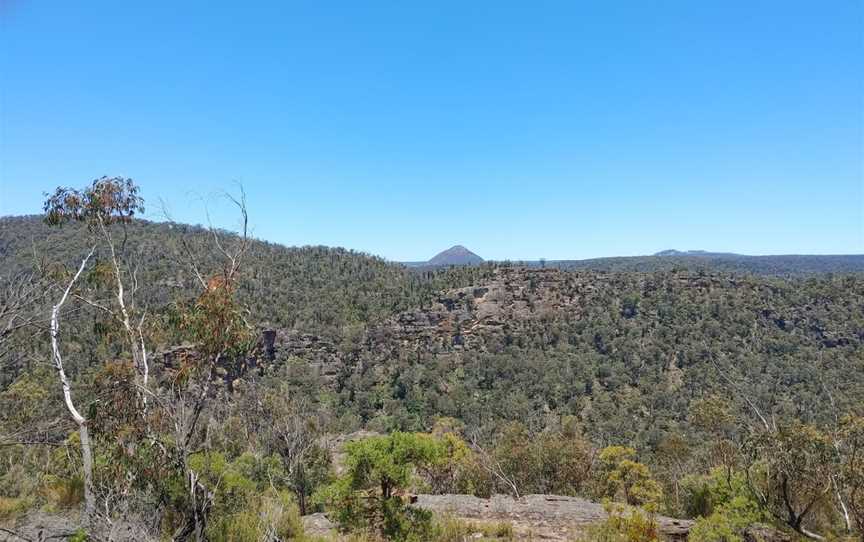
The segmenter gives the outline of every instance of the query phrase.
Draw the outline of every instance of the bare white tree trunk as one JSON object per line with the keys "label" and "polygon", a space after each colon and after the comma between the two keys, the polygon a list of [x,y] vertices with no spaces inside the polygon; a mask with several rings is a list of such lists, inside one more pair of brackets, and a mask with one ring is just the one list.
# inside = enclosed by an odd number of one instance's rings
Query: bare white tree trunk
{"label": "bare white tree trunk", "polygon": [[822,541],[826,540],[824,539],[826,538],[818,534],[811,532],[805,528],[801,527],[800,531],[802,535],[813,540]]}
{"label": "bare white tree trunk", "polygon": [[835,495],[841,509],[842,516],[844,520],[845,530],[847,533],[851,532],[852,528],[851,520],[849,512],[844,500],[842,493],[834,475],[832,475],[831,479],[834,490]]}
{"label": "bare white tree trunk", "polygon": [[[127,336],[127,340],[134,364],[142,379],[141,383],[144,389],[147,389],[149,377],[149,369],[146,346],[143,334],[143,328],[146,312],[140,318],[137,327],[133,327],[130,309],[127,305],[126,292],[120,258],[117,253],[114,240],[104,222],[100,219],[99,223],[103,236],[110,251],[113,272],[116,290],[115,294],[120,312],[119,319]],[[137,286],[137,274],[132,270],[131,298],[134,305],[134,297]],[[146,413],[147,395],[142,392],[141,399]]]}
{"label": "bare white tree trunk", "polygon": [[[845,526],[846,533],[852,532],[852,524],[848,508],[843,497],[837,474],[831,474],[831,480],[836,498],[840,507]],[[831,391],[824,381],[820,376],[819,380],[823,390],[828,398],[834,415],[835,424],[835,428],[840,428],[840,414]],[[841,451],[841,442],[835,430],[832,434],[832,442],[838,462],[842,464],[843,459],[843,455]],[[820,351],[819,359],[820,367],[823,362],[821,353]]]}
{"label": "bare white tree trunk", "polygon": [[73,402],[70,382],[65,371],[59,345],[59,312],[95,250],[94,246],[82,261],[76,273],[68,284],[60,300],[52,307],[50,328],[53,362],[61,383],[66,407],[79,428],[80,441],[82,453],[85,507],[83,517],[83,522],[86,527],[90,527],[96,508],[95,497],[93,489],[93,460],[91,444],[86,420],[80,413]]}

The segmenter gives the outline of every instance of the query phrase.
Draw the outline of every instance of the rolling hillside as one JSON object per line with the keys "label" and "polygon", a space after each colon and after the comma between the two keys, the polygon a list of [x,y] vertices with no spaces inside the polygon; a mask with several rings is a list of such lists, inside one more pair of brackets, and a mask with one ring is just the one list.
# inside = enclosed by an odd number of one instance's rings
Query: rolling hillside
{"label": "rolling hillside", "polygon": [[[598,495],[581,478],[563,478],[568,462],[543,464],[550,450],[569,462],[574,456],[569,445],[586,450],[625,445],[655,472],[665,488],[664,510],[695,517],[670,496],[686,473],[701,473],[719,441],[708,434],[697,416],[706,405],[723,403],[723,440],[746,442],[752,427],[751,403],[782,424],[810,424],[830,428],[838,412],[856,414],[864,403],[864,274],[730,273],[713,267],[691,270],[673,262],[706,255],[648,257],[649,262],[671,262],[650,271],[621,270],[620,264],[597,270],[546,262],[546,267],[490,263],[411,270],[369,255],[330,247],[290,248],[255,240],[246,257],[238,297],[254,327],[258,346],[215,372],[206,421],[219,427],[205,445],[227,450],[240,462],[246,455],[236,444],[253,434],[263,442],[272,426],[302,420],[304,433],[430,431],[442,425],[503,455],[533,446],[529,456],[517,454],[507,468],[520,477],[521,490],[568,495]],[[206,250],[210,234],[198,227],[137,222],[129,226],[126,255],[137,264],[143,302],[154,324],[149,332],[155,392],[170,395],[185,359],[195,359],[197,345],[183,340],[182,325],[173,325],[176,302],[199,296],[197,287],[174,254],[181,235],[204,267],[214,269],[217,260]],[[8,434],[38,429],[38,438],[61,443],[73,429],[46,363],[49,351],[43,327],[22,334],[5,360],[0,378],[0,429]],[[122,404],[122,380],[107,376],[129,358],[114,324],[92,307],[82,304],[65,314],[66,368],[95,421],[112,418],[106,397]],[[87,233],[78,226],[49,229],[36,216],[0,219],[0,275],[4,278],[39,264],[50,276],[71,266],[87,250]],[[485,474],[479,486],[441,485],[472,493],[509,492],[508,486]],[[104,451],[116,444],[107,428],[94,428]],[[327,480],[326,468],[319,479],[296,490],[303,497]],[[277,401],[282,414],[270,421],[258,417]],[[267,450],[282,450],[281,436]],[[669,463],[670,446],[681,454]],[[593,458],[578,469],[595,469]],[[47,315],[49,302],[34,309]],[[90,269],[99,272],[99,256]]]}

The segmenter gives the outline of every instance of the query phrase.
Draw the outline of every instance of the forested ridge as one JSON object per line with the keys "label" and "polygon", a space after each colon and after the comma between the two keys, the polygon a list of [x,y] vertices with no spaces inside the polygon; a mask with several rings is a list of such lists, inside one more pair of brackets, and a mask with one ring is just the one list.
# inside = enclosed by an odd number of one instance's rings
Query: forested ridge
{"label": "forested ridge", "polygon": [[365,344],[347,352],[346,362],[362,368],[344,373],[338,385],[349,409],[380,430],[423,429],[438,414],[456,417],[478,427],[517,419],[539,431],[553,417],[580,415],[588,432],[598,439],[638,444],[651,450],[669,434],[690,433],[686,421],[689,403],[707,395],[730,393],[730,379],[767,410],[780,416],[822,423],[834,415],[824,392],[836,389],[840,409],[864,402],[864,368],[861,349],[864,333],[864,281],[858,276],[790,280],[689,272],[623,273],[568,272],[503,268],[478,285],[444,292],[427,308],[408,311],[371,330]]}
{"label": "forested ridge", "polygon": [[[346,249],[319,246],[287,247],[256,239],[250,246],[240,296],[256,324],[295,329],[329,335],[338,335],[347,327],[378,321],[394,313],[426,302],[438,289],[470,283],[488,272],[487,268],[454,268],[412,273],[399,264],[388,262],[379,257]],[[212,233],[205,227],[137,220],[125,226],[128,234],[127,251],[140,267],[141,282],[147,284],[144,301],[159,305],[194,292],[193,278],[182,260],[186,252],[177,243],[178,235],[184,235],[194,251],[206,245]],[[31,269],[34,264],[56,264],[73,265],[87,247],[86,225],[74,223],[66,224],[59,228],[49,228],[38,215],[18,217],[0,217],[0,254],[4,276]],[[218,263],[213,251],[198,250],[196,255],[204,269],[212,271]]]}
{"label": "forested ridge", "polygon": [[[610,508],[610,521],[585,536],[592,540],[656,540],[651,513],[696,519],[692,540],[739,540],[753,524],[766,524],[800,537],[860,536],[864,514],[864,411],[864,276],[852,272],[778,276],[672,264],[648,271],[521,267],[512,263],[416,270],[363,253],[325,247],[290,248],[207,227],[140,221],[133,185],[103,178],[82,192],[58,192],[42,216],[0,218],[0,272],[5,312],[26,291],[29,299],[0,345],[0,520],[13,525],[32,509],[69,510],[98,500],[106,510],[89,510],[83,528],[95,540],[114,524],[134,524],[140,536],[206,540],[301,539],[298,512],[324,511],[346,531],[397,540],[460,539],[462,526],[440,524],[402,502],[404,491],[479,495],[549,493],[620,502],[637,510]],[[329,439],[364,429],[381,435],[349,444],[341,476],[333,469]],[[67,375],[84,421],[69,417],[56,374]],[[68,285],[69,303],[54,313],[64,326],[49,334],[49,315]],[[92,439],[93,466],[79,460],[82,439]],[[514,536],[503,527],[489,538]]]}
{"label": "forested ridge", "polygon": [[612,257],[581,260],[567,260],[546,262],[546,265],[567,269],[588,269],[608,271],[626,271],[647,272],[683,269],[773,276],[798,277],[828,273],[839,273],[843,274],[864,272],[864,255],[771,255],[755,256],[727,253],[673,253],[666,255],[662,254],[650,256]]}

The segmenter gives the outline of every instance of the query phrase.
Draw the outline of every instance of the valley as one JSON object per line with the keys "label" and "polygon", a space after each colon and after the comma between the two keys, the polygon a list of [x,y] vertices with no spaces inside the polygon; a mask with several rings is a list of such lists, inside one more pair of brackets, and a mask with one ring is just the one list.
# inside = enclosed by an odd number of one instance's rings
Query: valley
{"label": "valley", "polygon": [[[784,427],[806,427],[818,431],[846,431],[842,417],[864,405],[864,276],[857,273],[734,273],[699,254],[700,267],[656,265],[650,271],[583,269],[573,265],[472,262],[468,265],[407,267],[365,254],[323,247],[288,248],[252,240],[244,251],[243,277],[235,291],[248,343],[213,366],[205,388],[190,381],[187,394],[204,389],[201,428],[194,433],[204,451],[190,452],[188,461],[217,461],[220,476],[256,476],[240,465],[275,461],[311,530],[333,537],[348,519],[339,519],[340,481],[367,452],[371,461],[397,445],[435,453],[436,460],[411,459],[399,496],[454,524],[433,529],[499,531],[517,539],[581,540],[617,522],[638,522],[643,509],[654,515],[662,539],[680,539],[714,521],[744,521],[740,527],[787,540],[788,525],[757,513],[746,521],[716,514],[720,501],[694,509],[695,491],[717,492],[716,477],[727,467],[745,495],[745,473],[775,459],[754,447],[764,437],[786,447]],[[199,227],[135,222],[128,224],[126,252],[143,287],[135,302],[147,307],[151,394],[162,402],[183,400],[176,383],[186,372],[207,363],[209,353],[188,329],[205,296],[181,263],[191,253],[200,274],[220,276],[219,254],[207,249],[214,233]],[[119,323],[104,317],[111,285],[92,273],[75,296],[92,300],[65,316],[68,369],[89,409],[100,454],[119,454],[130,467],[146,457],[129,450],[117,430],[138,432],[152,424],[119,415],[136,394]],[[50,353],[39,315],[27,333],[9,334],[0,394],[5,458],[29,469],[47,469],[62,480],[75,474],[29,445],[16,444],[21,438],[67,448],[73,426],[63,412],[44,360]],[[61,276],[86,248],[89,234],[78,224],[50,230],[36,217],[0,218],[4,277],[20,276],[34,265],[33,254],[49,255]],[[22,476],[18,467],[4,471],[10,502],[49,503],[12,477]],[[28,307],[44,316],[56,289],[49,278],[37,278],[48,295]],[[17,515],[22,531],[31,532],[37,515]],[[225,247],[243,240],[234,234],[219,232]],[[604,511],[602,499],[632,507]],[[111,259],[103,250],[93,270]],[[766,416],[777,426],[759,430]],[[149,528],[128,518],[139,533]],[[627,496],[637,486],[646,496]]]}

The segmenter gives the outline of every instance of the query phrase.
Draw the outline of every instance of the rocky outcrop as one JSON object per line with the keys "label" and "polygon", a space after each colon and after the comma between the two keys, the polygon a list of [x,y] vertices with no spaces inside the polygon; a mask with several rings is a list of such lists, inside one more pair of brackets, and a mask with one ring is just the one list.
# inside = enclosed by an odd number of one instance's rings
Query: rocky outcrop
{"label": "rocky outcrop", "polygon": [[[611,313],[599,316],[610,319],[611,336],[586,336],[578,340],[593,341],[593,346],[601,356],[613,354],[616,347],[612,340],[626,327],[616,324],[614,311],[618,311],[622,321],[638,318],[643,310],[657,311],[656,299],[676,292],[700,304],[706,297],[719,296],[734,300],[760,296],[765,290],[780,287],[774,284],[719,274],[713,275],[681,271],[662,275],[600,273],[542,268],[498,267],[479,284],[442,291],[424,306],[401,312],[350,337],[334,339],[294,330],[270,329],[264,331],[256,354],[250,359],[229,368],[223,378],[228,385],[251,368],[261,368],[264,362],[277,365],[300,360],[326,384],[336,387],[347,377],[397,360],[452,356],[459,358],[462,352],[502,352],[511,345],[529,341],[533,347],[556,348],[562,336],[555,329],[565,329],[568,334],[584,326],[585,320],[598,317],[598,307],[608,307]],[[841,347],[864,340],[862,332],[826,330],[819,316],[830,308],[815,300],[809,305],[780,308],[764,307],[750,312],[756,323],[769,331],[777,328],[787,333],[807,336],[826,347]],[[164,353],[165,367],[172,367],[184,356],[195,355],[188,345]],[[623,290],[656,302],[653,308],[645,309],[638,301],[622,296]],[[647,318],[658,319],[653,312]]]}
{"label": "rocky outcrop", "polygon": [[[303,360],[327,383],[335,383],[344,372],[362,370],[365,364],[375,364],[419,353],[454,354],[468,350],[477,352],[500,351],[512,342],[546,333],[547,323],[554,321],[574,323],[587,317],[585,308],[598,303],[597,297],[611,303],[618,288],[613,274],[562,271],[554,268],[541,269],[535,268],[501,267],[495,269],[491,277],[480,284],[440,292],[430,305],[402,312],[372,327],[349,343],[338,344],[323,337],[289,330],[268,330],[262,339],[262,350],[278,363],[293,358]],[[736,287],[736,279],[681,273],[674,278],[689,289],[706,290]],[[641,287],[646,293],[662,287],[647,276],[642,280]],[[636,307],[621,306],[623,317],[635,317]],[[551,345],[554,340],[551,336],[545,338]]]}
{"label": "rocky outcrop", "polygon": [[346,354],[338,349],[334,343],[322,337],[306,333],[301,333],[285,330],[277,330],[269,332],[273,338],[269,347],[272,357],[271,361],[284,362],[293,358],[302,359],[326,382],[333,382],[346,364]]}
{"label": "rocky outcrop", "polygon": [[[40,541],[67,540],[76,535],[81,527],[80,516],[74,509],[52,512],[35,509],[12,524],[0,522],[0,542]],[[113,518],[111,522],[97,521],[90,531],[91,537],[87,540],[108,540],[116,542],[154,542],[160,539],[158,535],[158,526],[153,525],[153,517],[138,511],[138,513],[125,513],[118,517]]]}
{"label": "rocky outcrop", "polygon": [[337,535],[337,525],[328,519],[326,515],[322,513],[314,513],[302,517],[301,519],[305,535],[308,537],[313,537],[327,539],[334,539]]}
{"label": "rocky outcrop", "polygon": [[[487,499],[466,495],[417,495],[414,505],[437,514],[470,520],[510,521],[516,534],[522,536],[529,534],[536,539],[561,541],[572,540],[584,532],[588,526],[601,522],[607,518],[607,513],[602,505],[581,498],[550,495],[526,495],[518,499],[509,496],[497,495]],[[656,516],[659,532],[666,541],[685,541],[693,521]]]}
{"label": "rocky outcrop", "polygon": [[593,288],[592,281],[578,279],[578,275],[553,269],[498,268],[491,280],[483,284],[441,292],[431,306],[400,313],[370,332],[369,339],[375,343],[386,337],[403,349],[448,350],[488,350],[525,326],[553,315],[578,317],[580,296]]}

